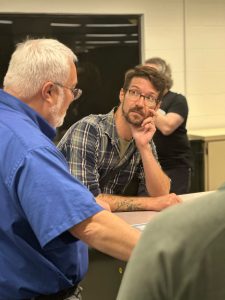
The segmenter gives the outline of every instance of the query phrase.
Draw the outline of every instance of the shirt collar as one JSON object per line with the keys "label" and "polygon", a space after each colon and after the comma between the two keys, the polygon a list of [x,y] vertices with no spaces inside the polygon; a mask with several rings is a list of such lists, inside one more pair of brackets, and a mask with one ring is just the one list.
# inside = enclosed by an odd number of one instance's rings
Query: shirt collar
{"label": "shirt collar", "polygon": [[119,139],[118,134],[116,128],[115,119],[114,115],[118,107],[114,107],[107,115],[106,113],[106,117],[104,129],[105,133],[108,135],[111,140],[112,144],[117,144],[119,143]]}
{"label": "shirt collar", "polygon": [[53,140],[56,134],[56,130],[38,113],[30,107],[28,105],[17,98],[0,89],[0,103],[1,103],[5,106],[6,106],[10,109],[15,110],[26,115],[31,121],[36,124],[39,128],[49,139]]}

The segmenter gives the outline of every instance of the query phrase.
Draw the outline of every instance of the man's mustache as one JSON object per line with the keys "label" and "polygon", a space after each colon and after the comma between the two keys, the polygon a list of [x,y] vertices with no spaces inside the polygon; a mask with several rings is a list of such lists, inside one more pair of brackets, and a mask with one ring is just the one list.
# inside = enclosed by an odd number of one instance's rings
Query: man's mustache
{"label": "man's mustache", "polygon": [[138,113],[139,114],[144,117],[145,117],[145,116],[144,112],[140,109],[136,108],[131,108],[133,109],[129,109],[129,113],[132,112]]}

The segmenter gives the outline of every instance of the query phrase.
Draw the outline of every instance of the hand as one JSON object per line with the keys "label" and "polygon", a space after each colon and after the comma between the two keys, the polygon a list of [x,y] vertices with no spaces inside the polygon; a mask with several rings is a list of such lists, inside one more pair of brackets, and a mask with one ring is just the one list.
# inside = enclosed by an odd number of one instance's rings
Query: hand
{"label": "hand", "polygon": [[166,195],[157,197],[152,197],[152,201],[151,203],[153,207],[154,205],[154,210],[159,211],[160,211],[170,206],[178,204],[182,202],[182,199],[180,197],[173,193],[171,193]]}
{"label": "hand", "polygon": [[156,130],[155,121],[156,114],[155,110],[151,109],[149,109],[149,112],[148,117],[145,118],[142,123],[140,127],[135,127],[134,125],[130,125],[133,138],[134,138],[137,147],[142,147],[148,145],[150,141],[151,141]]}

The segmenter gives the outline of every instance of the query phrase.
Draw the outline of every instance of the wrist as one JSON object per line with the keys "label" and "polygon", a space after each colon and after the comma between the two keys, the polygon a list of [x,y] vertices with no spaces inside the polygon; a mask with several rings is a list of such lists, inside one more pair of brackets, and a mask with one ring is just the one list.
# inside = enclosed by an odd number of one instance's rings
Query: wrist
{"label": "wrist", "polygon": [[150,143],[152,142],[150,140],[147,144],[143,145],[136,145],[138,150],[139,150],[140,153],[145,152],[152,152],[152,148]]}

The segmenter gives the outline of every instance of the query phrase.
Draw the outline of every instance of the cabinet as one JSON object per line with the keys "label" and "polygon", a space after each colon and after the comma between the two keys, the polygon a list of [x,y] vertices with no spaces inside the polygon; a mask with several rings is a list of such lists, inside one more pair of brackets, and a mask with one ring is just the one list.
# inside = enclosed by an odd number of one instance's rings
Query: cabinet
{"label": "cabinet", "polygon": [[[225,182],[225,164],[224,160],[225,150],[225,128],[218,128],[216,129],[211,129],[197,130],[189,131],[188,135],[191,142],[198,141],[202,146],[202,157],[203,165],[202,169],[203,171],[202,173],[204,185],[204,190],[208,191],[217,189],[221,184]],[[196,160],[197,153],[193,152],[194,160]]]}
{"label": "cabinet", "polygon": [[196,139],[191,139],[190,142],[192,153],[193,167],[191,175],[191,180],[190,193],[194,193],[201,192],[205,191],[204,174],[204,143],[202,140]]}

